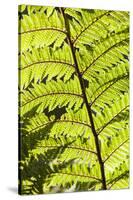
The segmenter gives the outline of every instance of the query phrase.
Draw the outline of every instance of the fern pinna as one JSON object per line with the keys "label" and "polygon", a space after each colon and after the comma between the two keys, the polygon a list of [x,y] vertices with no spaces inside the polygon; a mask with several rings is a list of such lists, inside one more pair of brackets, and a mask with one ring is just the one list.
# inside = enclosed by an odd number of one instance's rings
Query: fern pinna
{"label": "fern pinna", "polygon": [[19,194],[35,194],[61,192],[115,189],[129,188],[129,133],[128,128],[129,106],[129,98],[128,94],[129,86],[128,82],[129,78],[129,13],[124,11],[91,10],[75,8],[67,8],[21,5],[19,8],[19,97],[19,122],[20,144],[19,167]]}

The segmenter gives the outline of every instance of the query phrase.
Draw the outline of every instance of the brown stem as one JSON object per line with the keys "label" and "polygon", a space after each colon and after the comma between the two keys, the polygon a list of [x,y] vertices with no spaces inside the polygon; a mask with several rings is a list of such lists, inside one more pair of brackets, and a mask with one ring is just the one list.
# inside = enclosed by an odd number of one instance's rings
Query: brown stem
{"label": "brown stem", "polygon": [[37,29],[29,30],[22,32],[17,33],[20,35],[34,32],[41,31],[49,31],[47,30],[54,31],[58,31],[63,33],[66,34],[65,31],[64,31],[60,29],[52,27],[54,28],[50,27],[47,27],[49,28],[43,28]]}
{"label": "brown stem", "polygon": [[91,110],[91,106],[88,102],[87,97],[85,91],[84,83],[80,72],[79,69],[78,63],[76,57],[75,53],[75,49],[73,45],[72,41],[70,37],[70,34],[69,23],[64,12],[63,8],[60,8],[60,10],[64,19],[65,26],[67,33],[66,32],[67,37],[67,41],[70,47],[72,54],[75,67],[76,72],[79,80],[82,92],[82,97],[83,95],[84,102],[86,106],[88,114],[90,120],[91,128],[95,141],[96,148],[97,152],[97,155],[100,166],[102,181],[102,183],[103,189],[107,190],[106,189],[106,181],[104,168],[104,164],[102,160],[100,149],[98,138],[98,135],[97,135],[93,120],[92,112]]}

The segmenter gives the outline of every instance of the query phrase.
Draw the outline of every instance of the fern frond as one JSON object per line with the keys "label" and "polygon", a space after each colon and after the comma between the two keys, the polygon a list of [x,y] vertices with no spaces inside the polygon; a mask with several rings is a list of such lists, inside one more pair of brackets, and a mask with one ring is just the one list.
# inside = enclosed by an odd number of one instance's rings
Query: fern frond
{"label": "fern frond", "polygon": [[128,168],[129,164],[127,158],[125,162],[124,160],[123,163],[121,163],[118,167],[117,166],[113,172],[107,175],[109,179],[108,180],[108,188],[111,189],[117,188],[115,189],[128,188],[129,186],[129,166]]}
{"label": "fern frond", "polygon": [[[73,28],[70,27],[71,33],[73,38],[73,42],[76,46],[77,48],[80,43],[85,44],[89,44],[93,43],[94,45],[100,40],[107,37],[108,35],[114,32],[117,33],[122,31],[129,26],[129,19],[128,12],[117,12],[111,11],[93,10],[87,11],[89,10],[80,10],[82,11],[77,10],[77,12],[71,12],[71,16],[73,17],[72,22],[70,20],[70,24]],[[77,21],[81,18],[77,17],[79,14],[82,18],[82,21]],[[70,12],[69,10],[69,14],[70,16]],[[82,23],[82,24],[79,23],[83,22]],[[119,27],[118,25],[119,23]]]}
{"label": "fern frond", "polygon": [[[101,112],[97,113],[97,116],[99,117],[95,117],[95,124],[97,129],[97,133],[99,134],[103,134],[108,130],[104,130],[107,129],[108,127],[109,126],[113,126],[113,123],[117,123],[115,125],[119,124],[116,119],[116,122],[115,120],[119,115],[120,117],[120,114],[127,110],[128,110],[129,106],[128,95],[128,93],[127,93],[123,95],[122,94],[120,99],[115,101],[112,105],[113,106],[107,107]],[[126,121],[125,122],[126,124]]]}
{"label": "fern frond", "polygon": [[[128,36],[129,38],[128,33],[122,33],[117,35],[117,34],[111,37],[109,37],[101,42],[95,47],[90,48],[90,49],[86,50],[86,47],[83,48],[81,47],[83,49],[80,54],[82,54],[79,56],[82,56],[83,64],[82,63],[81,65],[79,60],[79,65],[82,66],[81,72],[83,77],[88,80],[89,80],[97,76],[97,72],[102,73],[102,71],[106,71],[110,69],[122,61],[124,62],[125,61],[126,62],[125,56],[128,56],[128,50],[129,50],[127,45],[129,41]],[[88,57],[87,55],[88,53]]]}
{"label": "fern frond", "polygon": [[74,8],[59,8],[55,7],[23,5],[19,7],[19,90],[19,124],[21,145],[19,166],[20,178],[20,194],[37,194],[59,192],[64,192],[89,190],[114,189],[127,188],[129,184],[129,80],[129,13],[124,11],[91,10]]}
{"label": "fern frond", "polygon": [[20,84],[21,90],[26,89],[34,79],[34,83],[37,83],[42,81],[42,80],[47,78],[47,81],[49,81],[54,77],[58,78],[57,79],[57,80],[63,77],[64,82],[65,82],[70,79],[73,73],[74,75],[75,70],[71,53],[69,48],[67,44],[64,44],[62,48],[58,49],[54,52],[52,48],[45,47],[40,49],[37,49],[33,48],[31,52],[26,52],[21,55],[20,54],[19,60],[20,58],[20,64],[21,64],[19,69],[21,74]]}
{"label": "fern frond", "polygon": [[105,165],[106,169],[107,167],[109,171],[113,171],[118,165],[128,158],[129,150],[129,141],[128,128],[117,131],[117,135],[114,135],[108,139],[107,143],[104,142],[102,147],[103,153],[103,158]]}
{"label": "fern frond", "polygon": [[[31,157],[28,161],[20,163],[21,168],[20,166],[21,171],[20,171],[22,179],[23,183],[22,181],[21,189],[23,193],[30,193],[32,194],[43,193],[43,189],[42,186],[45,181],[46,180],[47,180],[48,175],[60,172],[60,170],[62,170],[71,164],[74,160],[69,160],[68,162],[60,163],[58,165],[54,163],[53,160],[56,156],[56,154],[58,151],[58,149],[55,149],[55,154],[52,154],[53,150],[54,149],[47,151],[47,155],[39,154],[37,158],[33,157]],[[28,179],[27,177],[28,174]],[[39,170],[39,174],[38,172]]]}
{"label": "fern frond", "polygon": [[127,62],[125,63],[121,63],[116,67],[115,67],[108,72],[103,74],[99,75],[98,79],[95,81],[90,82],[89,86],[86,90],[88,97],[89,100],[91,100],[91,106],[96,107],[94,106],[105,107],[108,103],[108,105],[118,98],[119,99],[122,94],[128,90],[129,83],[128,82],[129,73],[128,70],[128,64]]}
{"label": "fern frond", "polygon": [[31,50],[33,46],[34,47],[38,48],[39,47],[43,47],[44,45],[49,46],[54,43],[54,47],[60,47],[64,41],[65,37],[66,39],[66,34],[64,30],[63,29],[63,25],[62,18],[59,12],[56,11],[56,9],[54,9],[51,16],[48,11],[46,15],[45,12],[30,12],[29,15],[23,15],[23,17],[20,21],[19,30],[19,35],[21,39],[20,40],[21,52],[25,52],[27,49]]}
{"label": "fern frond", "polygon": [[38,112],[43,112],[44,109],[48,107],[49,111],[51,111],[58,106],[60,107],[68,105],[68,108],[72,108],[74,105],[74,109],[76,110],[80,108],[83,102],[83,97],[82,99],[81,91],[78,80],[75,75],[75,77],[74,80],[70,80],[69,82],[65,83],[62,81],[61,80],[57,81],[52,80],[54,81],[49,82],[46,84],[42,83],[37,85],[38,84],[33,84],[33,88],[29,88],[29,90],[22,93],[20,97],[21,102],[20,104],[21,110],[21,114],[23,115],[28,112],[35,107],[38,106],[37,111]]}
{"label": "fern frond", "polygon": [[[41,132],[46,126],[46,129],[48,125],[50,125],[52,126],[49,132],[49,135],[52,136],[57,136],[61,135],[72,136],[78,137],[79,135],[81,136],[88,137],[92,136],[91,133],[91,128],[89,120],[87,114],[85,107],[84,109],[80,110],[77,112],[73,112],[72,110],[68,110],[68,112],[64,114],[59,118],[61,119],[55,119],[55,116],[51,116],[50,119],[44,114],[42,113],[39,114],[29,120],[29,124],[27,125],[25,129],[28,133],[29,134],[36,132]],[[93,137],[91,137],[90,140],[93,141]],[[84,115],[84,119],[83,117]],[[94,145],[93,143],[92,145]]]}
{"label": "fern frond", "polygon": [[[91,147],[90,142],[86,141],[88,140],[82,141],[81,137],[75,138],[77,137],[72,137],[68,138],[61,136],[57,138],[48,137],[41,141],[37,143],[36,147],[33,149],[29,151],[29,157],[24,159],[28,161],[29,161],[31,157],[34,157],[36,160],[39,155],[48,155],[49,150],[53,150],[53,154],[57,153],[56,154],[56,158],[54,159],[53,160],[51,164],[52,166],[52,163],[57,164],[64,163],[62,162],[67,162],[73,159],[75,160],[75,166],[76,164],[77,163],[82,165],[86,164],[91,171],[92,166],[97,163],[97,157],[96,152],[91,149]],[[88,158],[89,160],[91,156],[91,159],[89,163],[88,162]],[[87,146],[88,145],[90,146],[89,150]]]}
{"label": "fern frond", "polygon": [[[50,187],[51,186],[62,186],[64,189],[69,183],[68,187],[69,189],[71,184],[72,186],[74,181],[75,185],[80,181],[81,182],[86,180],[86,182],[88,178],[89,180],[89,182],[92,183],[94,181],[99,184],[101,182],[100,178],[100,174],[98,172],[98,166],[95,165],[89,172],[88,168],[88,165],[81,165],[73,163],[71,164],[73,165],[68,165],[68,167],[63,169],[61,172],[60,170],[57,174],[56,172],[47,179],[46,185]],[[50,182],[50,184],[47,183]],[[52,181],[51,179],[52,177]]]}
{"label": "fern frond", "polygon": [[[79,40],[83,43],[84,42],[89,43],[89,41],[87,41],[88,37],[86,39],[84,36],[88,34],[89,31],[89,37],[93,37],[91,39],[98,36],[97,35],[96,32],[92,29],[92,32],[90,30],[93,28],[98,21],[103,17],[108,14],[108,11],[96,10],[90,10],[90,12],[86,10],[81,10],[77,9],[77,11],[75,8],[75,12],[71,9],[66,9],[65,12],[70,15],[72,16],[72,21],[68,22],[70,23],[70,31],[73,39],[73,43],[78,43],[78,39]],[[103,35],[104,30],[103,28],[102,33]],[[79,19],[82,18],[82,20]],[[93,33],[94,35],[91,34]],[[85,38],[85,40],[83,39]]]}

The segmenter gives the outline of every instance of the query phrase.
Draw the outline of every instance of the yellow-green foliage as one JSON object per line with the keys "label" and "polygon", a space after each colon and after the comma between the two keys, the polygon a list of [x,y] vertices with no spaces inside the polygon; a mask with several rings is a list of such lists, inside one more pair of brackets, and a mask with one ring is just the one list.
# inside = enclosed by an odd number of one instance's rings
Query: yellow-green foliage
{"label": "yellow-green foliage", "polygon": [[33,194],[76,191],[110,189],[120,189],[129,187],[129,133],[128,128],[129,106],[129,94],[128,96],[129,85],[128,81],[129,77],[129,13],[124,11],[89,10],[85,9],[69,8],[60,8],[40,6],[27,6],[23,5],[19,7],[19,105],[19,124],[20,149],[19,172],[19,194]]}

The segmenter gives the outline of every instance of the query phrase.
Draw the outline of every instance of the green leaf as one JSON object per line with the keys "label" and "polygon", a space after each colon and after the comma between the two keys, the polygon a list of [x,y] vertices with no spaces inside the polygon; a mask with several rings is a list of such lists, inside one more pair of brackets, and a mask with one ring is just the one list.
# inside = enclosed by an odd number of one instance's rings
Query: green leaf
{"label": "green leaf", "polygon": [[[27,91],[23,91],[20,95],[20,101],[21,115],[23,115],[31,110],[36,107],[37,112],[39,113],[43,112],[44,109],[47,108],[51,111],[55,109],[58,105],[60,107],[67,106],[68,104],[68,108],[70,108],[74,107],[74,110],[76,110],[80,108],[83,102],[83,98],[82,97],[78,79],[76,76],[74,80],[71,80],[66,83],[62,83],[64,82],[60,80],[58,82],[53,80],[54,81],[51,81],[46,84],[43,83],[39,84],[32,84],[32,87],[34,88],[29,88],[29,90]],[[74,84],[78,85],[76,86],[78,87],[74,87]]]}

